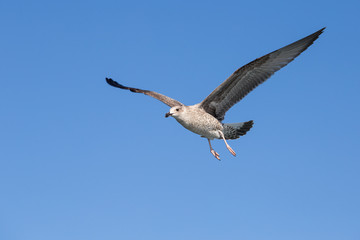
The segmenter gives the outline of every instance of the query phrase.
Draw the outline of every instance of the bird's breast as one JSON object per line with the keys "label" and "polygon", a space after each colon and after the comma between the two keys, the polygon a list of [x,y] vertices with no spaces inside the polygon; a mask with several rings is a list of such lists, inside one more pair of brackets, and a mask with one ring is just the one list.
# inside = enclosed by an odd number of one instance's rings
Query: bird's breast
{"label": "bird's breast", "polygon": [[176,118],[176,119],[182,126],[191,131],[197,134],[205,137],[211,139],[216,138],[220,138],[220,134],[218,132],[219,130],[223,131],[223,127],[222,125],[216,118],[209,114],[203,111],[189,111]]}

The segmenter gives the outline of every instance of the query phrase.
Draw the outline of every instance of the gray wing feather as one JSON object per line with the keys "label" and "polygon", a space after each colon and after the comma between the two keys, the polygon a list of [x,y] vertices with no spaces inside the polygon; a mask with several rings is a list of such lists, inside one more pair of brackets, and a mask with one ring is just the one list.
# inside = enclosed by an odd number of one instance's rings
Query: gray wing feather
{"label": "gray wing feather", "polygon": [[304,38],[255,60],[242,67],[237,70],[226,80],[220,85],[206,98],[200,103],[200,107],[215,117],[220,121],[224,120],[225,113],[235,104],[243,98],[256,87],[265,81],[278,70],[285,66],[311,45],[319,36],[325,28],[323,28],[318,31]]}
{"label": "gray wing feather", "polygon": [[110,85],[121,89],[129,90],[132,92],[138,93],[142,93],[146,95],[150,96],[161,101],[171,107],[184,105],[178,101],[159,93],[152,91],[139,89],[137,88],[127,87],[120,84],[110,78],[106,78],[106,82]]}

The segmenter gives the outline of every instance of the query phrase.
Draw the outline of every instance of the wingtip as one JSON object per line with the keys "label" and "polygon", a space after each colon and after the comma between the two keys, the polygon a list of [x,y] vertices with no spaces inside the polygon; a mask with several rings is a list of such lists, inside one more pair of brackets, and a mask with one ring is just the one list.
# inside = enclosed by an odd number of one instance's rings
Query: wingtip
{"label": "wingtip", "polygon": [[322,34],[326,28],[327,27],[324,27],[314,33],[312,35],[318,36]]}
{"label": "wingtip", "polygon": [[112,78],[106,78],[106,82],[110,85],[114,87],[120,88],[123,89],[127,89],[126,87],[113,80]]}
{"label": "wingtip", "polygon": [[323,33],[326,28],[327,27],[324,27],[322,28],[317,32],[322,33]]}
{"label": "wingtip", "polygon": [[110,78],[105,78],[107,83],[109,84],[114,81]]}
{"label": "wingtip", "polygon": [[313,39],[310,45],[317,39],[318,39],[321,34],[323,33],[326,28],[327,27],[324,27],[314,33],[310,35],[311,37],[312,35]]}

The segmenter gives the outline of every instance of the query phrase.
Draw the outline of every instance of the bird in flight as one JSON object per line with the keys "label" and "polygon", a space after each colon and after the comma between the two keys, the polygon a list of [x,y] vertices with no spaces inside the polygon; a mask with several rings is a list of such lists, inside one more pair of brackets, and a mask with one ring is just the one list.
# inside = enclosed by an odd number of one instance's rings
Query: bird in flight
{"label": "bird in flight", "polygon": [[210,147],[210,151],[215,158],[220,160],[220,155],[211,147],[211,140],[216,139],[222,139],[232,155],[236,156],[235,152],[229,145],[226,140],[232,139],[236,139],[244,135],[252,128],[253,124],[252,120],[246,122],[234,123],[222,123],[226,112],[234,105],[242,99],[257,86],[265,81],[278,70],[285,66],[309,47],[319,36],[325,29],[324,27],[316,32],[291,44],[258,58],[238,69],[227,79],[221,84],[201,102],[194,105],[187,106],[176,100],[162,94],[152,91],[129,87],[120,84],[110,78],[106,78],[107,83],[111,86],[131,91],[132,92],[145,94],[161,101],[170,107],[170,111],[164,117],[173,117],[185,128],[207,139]]}

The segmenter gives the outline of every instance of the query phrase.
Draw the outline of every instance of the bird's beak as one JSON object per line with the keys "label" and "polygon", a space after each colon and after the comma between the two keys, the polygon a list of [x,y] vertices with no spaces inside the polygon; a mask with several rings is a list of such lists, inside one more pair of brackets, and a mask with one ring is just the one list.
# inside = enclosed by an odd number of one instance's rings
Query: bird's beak
{"label": "bird's beak", "polygon": [[166,118],[172,115],[173,114],[169,112],[165,114],[165,118]]}

